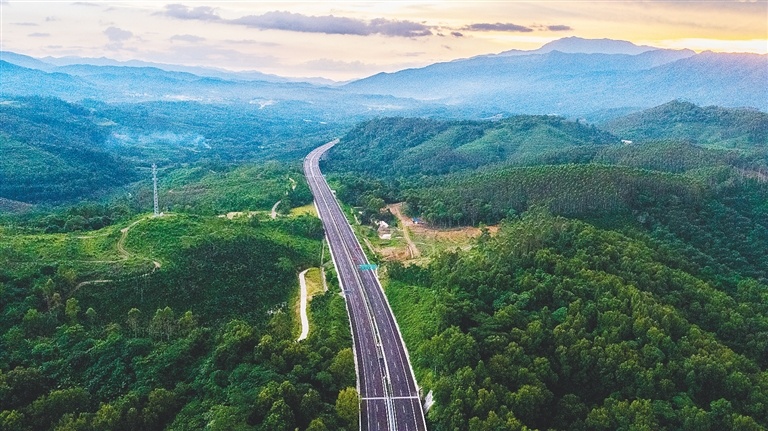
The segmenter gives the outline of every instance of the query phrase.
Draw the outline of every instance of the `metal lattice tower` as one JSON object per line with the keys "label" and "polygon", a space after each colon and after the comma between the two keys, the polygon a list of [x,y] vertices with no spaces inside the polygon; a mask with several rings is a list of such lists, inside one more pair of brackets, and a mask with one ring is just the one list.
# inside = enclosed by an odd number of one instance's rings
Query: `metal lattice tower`
{"label": "metal lattice tower", "polygon": [[160,216],[159,209],[158,193],[157,178],[157,166],[153,162],[152,167],[153,182],[154,200],[154,209],[153,216],[156,217]]}

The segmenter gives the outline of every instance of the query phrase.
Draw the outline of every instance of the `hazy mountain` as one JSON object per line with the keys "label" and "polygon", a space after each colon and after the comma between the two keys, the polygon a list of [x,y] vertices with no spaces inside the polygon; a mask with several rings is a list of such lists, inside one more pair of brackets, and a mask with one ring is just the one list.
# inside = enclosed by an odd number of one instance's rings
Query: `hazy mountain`
{"label": "hazy mountain", "polygon": [[8,51],[0,51],[0,61],[4,61],[18,66],[46,71],[50,71],[55,69],[56,65],[42,61],[33,57]]}
{"label": "hazy mountain", "polygon": [[681,140],[699,144],[723,147],[752,148],[756,146],[768,147],[768,114],[753,109],[739,108],[729,109],[715,106],[701,107],[689,102],[676,100],[663,105],[606,122],[600,127],[625,139],[642,142],[664,139]]}
{"label": "hazy mountain", "polygon": [[53,96],[72,101],[93,98],[109,102],[126,102],[192,100],[208,103],[255,103],[271,109],[281,101],[299,101],[313,105],[318,112],[332,110],[340,117],[359,116],[422,114],[463,118],[481,118],[514,114],[557,114],[597,122],[665,103],[671,99],[685,99],[697,104],[736,107],[744,106],[768,110],[768,55],[696,53],[689,50],[663,50],[624,41],[565,38],[548,44],[535,51],[505,53],[435,64],[421,68],[380,74],[339,86],[315,85],[252,72],[236,73],[211,69],[138,62],[120,62],[105,58],[46,58],[42,61],[27,56],[6,52],[0,94]]}
{"label": "hazy mountain", "polygon": [[0,95],[28,96],[33,95],[52,96],[61,98],[65,100],[76,100],[97,97],[98,91],[89,83],[78,77],[62,73],[50,73],[35,69],[23,67],[4,61],[0,61],[0,73],[3,77],[0,81]]}
{"label": "hazy mountain", "polygon": [[[283,82],[249,81],[197,76],[187,72],[172,72],[149,67],[75,65],[57,67],[51,72],[18,66],[4,61],[0,63],[3,78],[0,82],[0,95],[13,96],[51,96],[72,102],[90,98],[112,103],[158,101],[184,101],[189,100],[207,103],[244,103],[257,105],[264,109],[279,110],[288,116],[307,115],[311,118],[322,118],[324,122],[332,119],[348,121],[357,116],[369,117],[383,113],[402,115],[419,115],[433,112],[443,108],[409,100],[399,99],[389,96],[357,94],[347,92],[335,87],[319,86],[303,82]],[[294,102],[301,102],[302,108],[298,109]]]}
{"label": "hazy mountain", "polygon": [[576,37],[568,37],[550,42],[541,47],[537,51],[541,53],[556,51],[567,53],[585,53],[620,54],[635,55],[650,51],[657,50],[658,48],[644,45],[640,46],[627,41],[608,39],[587,39]]}
{"label": "hazy mountain", "polygon": [[344,85],[345,89],[361,93],[380,94],[434,101],[489,111],[590,116],[591,112],[631,107],[646,108],[664,103],[673,98],[683,98],[702,105],[745,106],[768,110],[768,89],[764,86],[768,79],[768,56],[752,54],[720,54],[708,52],[694,55],[689,51],[654,50],[635,55],[566,53],[557,51],[541,54],[481,57],[432,65],[418,69],[410,69],[394,73],[382,73]]}
{"label": "hazy mountain", "polygon": [[[489,56],[507,56],[518,55],[541,54],[557,51],[565,53],[610,54],[618,54],[635,55],[650,51],[659,50],[659,48],[645,45],[639,46],[628,41],[608,39],[586,39],[578,37],[566,37],[550,42],[535,50],[519,50],[515,49],[506,51]],[[694,51],[689,51],[692,56]]]}
{"label": "hazy mountain", "polygon": [[[155,68],[171,72],[183,72],[205,77],[212,77],[231,80],[254,80],[270,82],[307,82],[320,85],[334,85],[335,81],[319,77],[291,78],[254,71],[242,71],[238,72],[215,68],[196,66],[190,66],[151,62],[137,60],[121,61],[111,59],[104,57],[93,58],[72,56],[62,57],[52,57],[48,56],[39,60],[45,64],[59,66],[85,65],[98,66],[122,66],[140,68]],[[12,63],[22,65],[12,60],[5,60]],[[24,66],[48,70],[30,65]],[[27,57],[33,60],[35,58]]]}

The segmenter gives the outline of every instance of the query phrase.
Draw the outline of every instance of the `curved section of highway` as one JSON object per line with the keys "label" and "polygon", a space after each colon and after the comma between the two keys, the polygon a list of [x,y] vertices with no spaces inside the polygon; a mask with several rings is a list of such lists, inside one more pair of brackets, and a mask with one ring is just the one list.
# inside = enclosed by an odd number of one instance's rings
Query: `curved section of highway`
{"label": "curved section of highway", "polygon": [[360,429],[364,431],[427,431],[418,390],[407,352],[398,327],[377,277],[372,270],[360,268],[369,263],[340,207],[319,169],[319,158],[339,140],[335,140],[315,149],[304,160],[304,171],[313,194],[319,215],[323,223],[346,302],[352,333],[356,367],[358,391],[360,395]]}

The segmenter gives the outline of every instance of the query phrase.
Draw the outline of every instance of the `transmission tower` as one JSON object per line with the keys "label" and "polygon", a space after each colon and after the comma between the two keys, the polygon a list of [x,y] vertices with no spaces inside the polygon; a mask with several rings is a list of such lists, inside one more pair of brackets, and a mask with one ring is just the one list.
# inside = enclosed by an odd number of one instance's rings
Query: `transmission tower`
{"label": "transmission tower", "polygon": [[161,215],[159,211],[158,191],[157,182],[157,169],[156,164],[153,163],[152,166],[153,183],[154,199],[154,206],[153,217],[157,217]]}

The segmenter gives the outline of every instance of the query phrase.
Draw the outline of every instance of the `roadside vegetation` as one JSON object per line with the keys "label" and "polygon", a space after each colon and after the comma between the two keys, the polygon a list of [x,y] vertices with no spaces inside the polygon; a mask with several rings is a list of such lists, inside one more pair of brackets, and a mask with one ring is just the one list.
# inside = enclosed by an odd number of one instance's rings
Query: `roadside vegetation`
{"label": "roadside vegetation", "polygon": [[[319,265],[322,234],[321,221],[307,214],[269,219],[268,208],[279,198],[297,206],[306,203],[304,176],[293,167],[274,163],[218,172],[191,169],[172,172],[161,183],[164,216],[155,218],[137,213],[133,202],[89,203],[44,214],[38,213],[4,217],[0,253],[0,301],[3,310],[0,331],[0,428],[11,430],[76,430],[195,429],[230,430],[357,429],[357,410],[351,342],[344,302],[333,283],[328,294],[316,295],[310,303],[313,327],[307,340],[295,343],[296,320],[289,301],[298,290],[297,271]],[[218,216],[235,210],[245,213],[232,219]],[[171,197],[171,187],[178,192],[178,202]]]}
{"label": "roadside vegetation", "polygon": [[[768,165],[759,128],[766,121],[759,113],[699,108],[677,103],[657,110],[658,136],[648,132],[653,124],[645,124],[645,142],[628,143],[593,132],[580,142],[577,138],[590,130],[581,124],[536,117],[486,123],[391,119],[363,124],[340,141],[325,168],[332,170],[339,197],[355,207],[368,232],[374,232],[377,221],[391,218],[384,207],[398,205],[407,219],[416,218],[428,227],[410,232],[426,257],[384,259],[385,288],[410,353],[419,383],[434,401],[428,415],[429,429],[674,430],[760,430],[768,426],[766,373],[768,344],[768,277],[763,260],[768,253]],[[708,124],[707,130],[696,135],[697,122],[685,122],[687,136],[708,137],[704,142],[682,141],[662,132],[673,120],[663,116],[667,111]],[[523,156],[508,149],[520,147],[510,129],[520,124],[532,124],[527,135],[540,150]],[[430,237],[475,229],[479,235],[453,247],[442,246]],[[550,146],[540,133],[575,133]],[[493,149],[504,158],[460,157]],[[450,158],[452,165],[437,163],[437,154]],[[387,250],[387,240],[374,242],[379,251]],[[402,235],[389,243],[396,247]]]}

